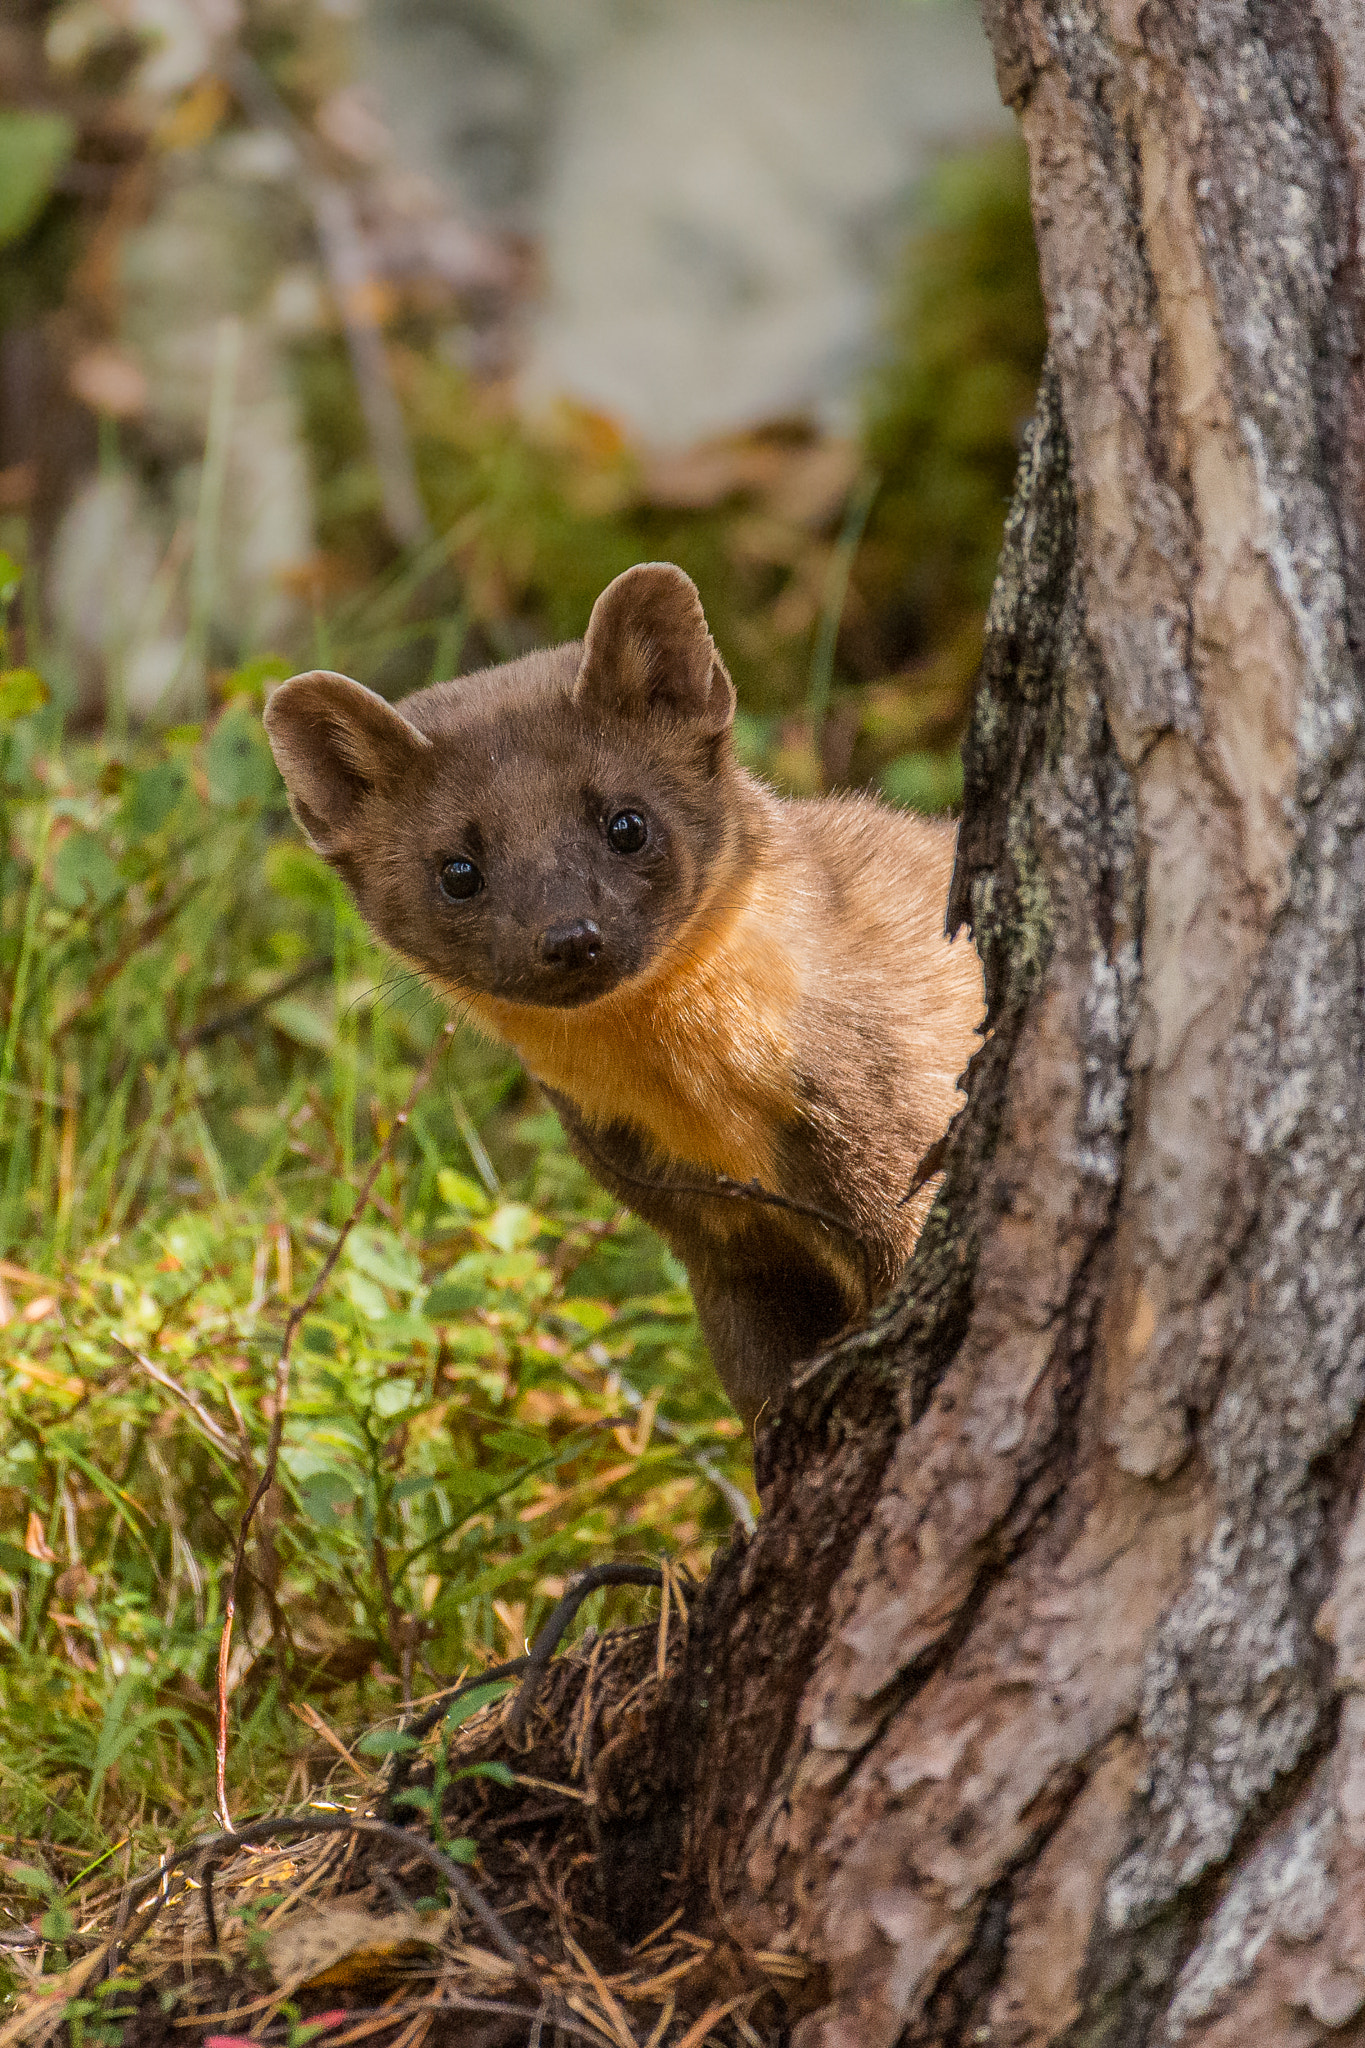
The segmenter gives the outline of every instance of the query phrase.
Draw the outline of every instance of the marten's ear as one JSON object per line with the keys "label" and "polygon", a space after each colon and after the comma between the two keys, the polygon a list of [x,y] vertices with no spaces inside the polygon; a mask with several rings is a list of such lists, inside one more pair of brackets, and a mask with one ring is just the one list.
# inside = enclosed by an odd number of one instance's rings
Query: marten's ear
{"label": "marten's ear", "polygon": [[598,598],[591,613],[574,694],[576,702],[632,717],[657,707],[697,726],[707,737],[717,737],[733,723],[735,691],[708,629],[697,588],[682,570],[667,562],[637,565],[616,578]]}
{"label": "marten's ear", "polygon": [[319,852],[330,859],[345,852],[367,796],[375,790],[397,789],[432,743],[377,694],[341,674],[315,670],[288,680],[273,693],[264,712],[264,724],[297,821]]}

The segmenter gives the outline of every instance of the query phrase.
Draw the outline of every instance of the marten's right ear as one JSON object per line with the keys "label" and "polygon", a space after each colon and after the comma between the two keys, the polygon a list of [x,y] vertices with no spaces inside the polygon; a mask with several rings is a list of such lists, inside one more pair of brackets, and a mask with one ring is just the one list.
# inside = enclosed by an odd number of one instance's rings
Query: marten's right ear
{"label": "marten's right ear", "polygon": [[327,671],[314,671],[291,678],[274,692],[265,709],[264,724],[297,821],[317,850],[330,860],[346,852],[366,798],[376,790],[396,790],[432,743],[380,696],[345,676]]}
{"label": "marten's right ear", "polygon": [[617,577],[597,599],[590,617],[573,697],[584,706],[598,706],[629,718],[655,709],[696,727],[708,738],[718,738],[732,724],[735,708],[734,686],[711,637],[696,586],[680,568],[666,562],[637,565]]}

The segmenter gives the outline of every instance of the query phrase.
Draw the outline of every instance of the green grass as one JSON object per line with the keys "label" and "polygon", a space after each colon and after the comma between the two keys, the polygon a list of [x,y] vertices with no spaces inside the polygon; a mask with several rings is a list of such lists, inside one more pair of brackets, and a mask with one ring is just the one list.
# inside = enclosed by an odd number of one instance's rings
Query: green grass
{"label": "green grass", "polygon": [[[270,1432],[270,1395],[287,1309],[309,1289],[443,1019],[431,997],[373,947],[336,880],[295,834],[259,723],[259,672],[245,672],[212,724],[124,745],[63,743],[59,715],[13,670],[1,679],[0,1027],[0,1884],[19,1918],[37,1911],[35,1866],[66,1881],[130,1835],[139,1856],[210,1818],[214,1668],[235,1532]],[[580,1170],[515,1061],[462,1026],[380,1174],[374,1200],[299,1336],[278,1486],[260,1514],[237,1626],[229,1787],[238,1813],[303,1796],[327,1769],[291,1703],[308,1701],[349,1732],[397,1710],[406,1669],[419,1696],[468,1666],[517,1651],[570,1572],[590,1560],[672,1554],[699,1569],[732,1520],[709,1469],[746,1484],[747,1449],[703,1355],[681,1269]],[[590,1601],[584,1622],[632,1617],[644,1596],[621,1592]]]}

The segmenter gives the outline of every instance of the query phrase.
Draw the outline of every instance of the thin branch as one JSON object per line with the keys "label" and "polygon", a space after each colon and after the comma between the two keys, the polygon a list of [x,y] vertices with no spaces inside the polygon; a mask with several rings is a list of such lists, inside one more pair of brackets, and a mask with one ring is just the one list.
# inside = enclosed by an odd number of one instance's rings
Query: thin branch
{"label": "thin branch", "polygon": [[607,1563],[589,1567],[573,1577],[536,1638],[527,1659],[524,1678],[505,1725],[509,1740],[514,1742],[520,1737],[556,1648],[586,1597],[606,1585],[629,1584],[662,1588],[665,1576],[659,1567],[627,1563]]}
{"label": "thin branch", "polygon": [[228,1670],[236,1604],[251,1523],[260,1504],[276,1479],[288,1400],[293,1346],[300,1325],[320,1297],[337,1264],[347,1240],[368,1205],[379,1176],[390,1155],[395,1138],[404,1129],[441,1056],[458,1028],[456,1020],[448,1020],[443,1026],[371,1166],[351,1212],[306,1295],[289,1314],[275,1370],[274,1401],[264,1469],[243,1515],[235,1549],[219,1649],[217,1675],[216,1809],[226,1831],[233,1828],[226,1794],[226,1765],[228,1730]]}
{"label": "thin branch", "polygon": [[422,1837],[387,1821],[355,1815],[314,1815],[258,1821],[191,1845],[178,1860],[183,1863],[193,1853],[199,1856],[197,1875],[202,1885],[207,1936],[212,1948],[219,1945],[212,1881],[214,1869],[243,1846],[290,1836],[335,1833],[367,1835],[423,1860],[440,1872],[450,1889],[471,1912],[521,1980],[540,1990],[540,1980],[523,1948],[514,1940],[468,1875],[450,1856]]}

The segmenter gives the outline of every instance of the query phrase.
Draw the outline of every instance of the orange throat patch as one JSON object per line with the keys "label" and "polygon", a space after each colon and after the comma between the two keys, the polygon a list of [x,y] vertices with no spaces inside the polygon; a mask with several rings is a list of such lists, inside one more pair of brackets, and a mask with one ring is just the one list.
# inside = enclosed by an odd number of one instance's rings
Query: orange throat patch
{"label": "orange throat patch", "polygon": [[774,876],[761,871],[727,899],[712,898],[672,939],[650,969],[597,1001],[567,1010],[519,1004],[445,988],[442,993],[463,1005],[474,1020],[515,1049],[534,1078],[568,1097],[591,1126],[628,1122],[649,1139],[663,1161],[677,1162],[772,1186],[777,1134],[794,1101],[792,1021],[803,996],[801,962],[786,936],[791,901]]}

